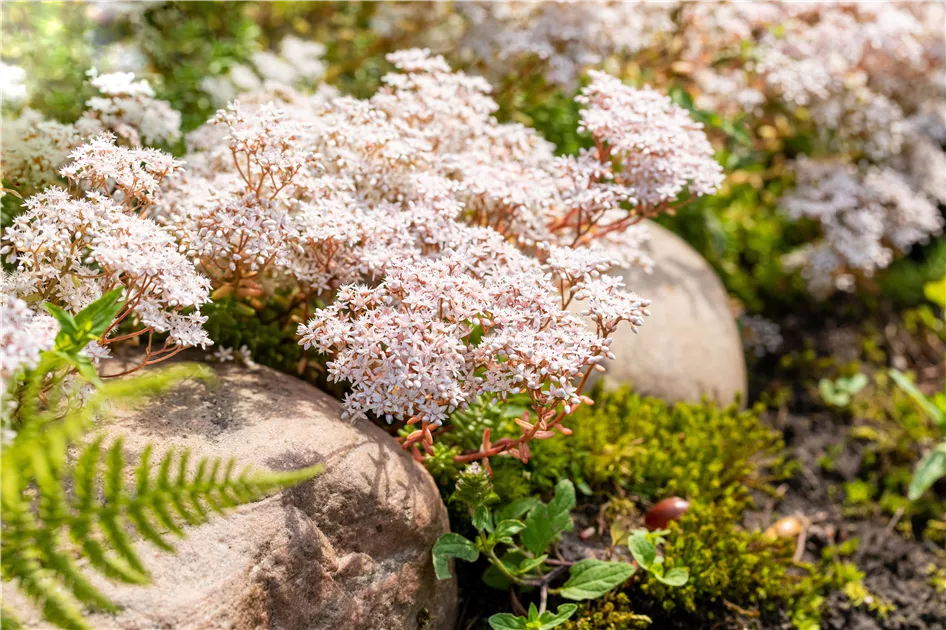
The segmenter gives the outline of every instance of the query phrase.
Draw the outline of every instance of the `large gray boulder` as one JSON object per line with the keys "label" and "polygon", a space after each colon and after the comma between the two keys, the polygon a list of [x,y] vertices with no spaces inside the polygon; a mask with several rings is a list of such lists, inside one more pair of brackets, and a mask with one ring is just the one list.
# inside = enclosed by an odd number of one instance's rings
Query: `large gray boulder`
{"label": "large gray boulder", "polygon": [[193,456],[235,457],[239,463],[275,470],[293,469],[322,463],[326,470],[316,479],[188,530],[187,538],[177,543],[178,554],[170,556],[143,542],[136,545],[146,566],[152,571],[153,583],[147,587],[116,585],[97,579],[107,595],[123,610],[118,616],[96,615],[89,619],[94,628],[253,629],[336,629],[405,630],[453,628],[457,599],[455,580],[437,581],[429,555],[436,539],[448,529],[448,517],[436,487],[428,473],[379,428],[368,422],[341,422],[338,402],[303,381],[262,367],[252,369],[230,364],[216,367],[217,384],[186,383],[140,410],[120,412],[103,427],[107,435],[123,435],[128,455],[134,457],[151,441],[157,454],[171,447],[190,448]]}
{"label": "large gray boulder", "polygon": [[656,265],[651,275],[635,267],[620,273],[629,288],[642,296],[652,300],[651,313],[637,335],[623,324],[615,334],[611,348],[617,359],[606,363],[607,373],[593,372],[592,381],[604,378],[607,388],[630,383],[636,391],[671,401],[699,402],[703,396],[725,404],[731,403],[737,394],[745,402],[747,387],[746,368],[742,342],[722,283],[706,261],[682,239],[656,224],[647,223],[651,234],[648,250]]}

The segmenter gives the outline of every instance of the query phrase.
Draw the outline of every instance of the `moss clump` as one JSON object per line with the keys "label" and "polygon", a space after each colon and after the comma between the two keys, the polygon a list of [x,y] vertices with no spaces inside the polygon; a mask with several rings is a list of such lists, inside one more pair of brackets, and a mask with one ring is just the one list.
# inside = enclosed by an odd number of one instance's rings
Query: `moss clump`
{"label": "moss clump", "polygon": [[596,404],[583,408],[565,421],[574,434],[532,443],[533,457],[526,466],[507,458],[494,458],[496,492],[505,500],[549,492],[558,479],[570,476],[585,493],[621,489],[647,500],[677,495],[709,502],[726,495],[748,496],[749,488],[765,486],[768,480],[761,471],[767,469],[770,474],[781,474],[782,463],[780,455],[783,445],[780,435],[759,421],[760,407],[743,411],[734,406],[720,408],[711,403],[670,405],[658,399],[640,396],[626,387],[606,394],[597,389],[591,394]]}
{"label": "moss clump", "polygon": [[711,504],[695,502],[680,521],[671,523],[664,551],[667,569],[682,565],[689,569],[690,579],[683,587],[670,588],[650,577],[641,584],[641,590],[668,612],[680,611],[705,617],[724,602],[743,608],[767,610],[790,603],[802,582],[802,574],[792,575],[794,541],[767,538],[760,532],[750,532],[739,527],[746,504],[741,500],[727,497]]}
{"label": "moss clump", "polygon": [[634,630],[648,628],[653,621],[649,617],[632,612],[632,603],[625,593],[617,593],[594,601],[587,605],[577,618],[571,620],[562,626],[563,630]]}

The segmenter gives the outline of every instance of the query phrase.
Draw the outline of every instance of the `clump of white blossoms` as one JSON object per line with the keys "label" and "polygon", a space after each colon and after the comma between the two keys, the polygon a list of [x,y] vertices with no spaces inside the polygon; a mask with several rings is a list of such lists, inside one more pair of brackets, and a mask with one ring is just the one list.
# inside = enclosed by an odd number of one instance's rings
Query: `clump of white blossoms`
{"label": "clump of white blossoms", "polygon": [[90,82],[102,95],[90,99],[86,104],[88,109],[78,126],[93,125],[92,121],[98,122],[103,129],[112,131],[129,145],[138,146],[145,144],[170,144],[180,139],[181,114],[171,108],[168,102],[155,99],[155,92],[146,80],[136,80],[133,72],[122,72],[100,75],[93,70],[89,72]]}
{"label": "clump of white blossoms", "polygon": [[[915,243],[940,233],[936,222],[928,219],[929,204],[946,201],[946,162],[940,130],[946,129],[946,40],[942,26],[946,18],[946,6],[941,2],[888,3],[810,2],[505,2],[501,3],[463,2],[437,25],[426,24],[431,14],[421,2],[398,5],[402,25],[392,21],[390,37],[411,33],[410,12],[424,27],[415,32],[424,40],[437,31],[457,31],[453,18],[461,17],[465,37],[452,37],[452,54],[482,69],[490,79],[505,84],[506,77],[535,72],[547,82],[572,88],[595,67],[644,67],[659,85],[685,84],[698,107],[761,127],[789,119],[802,128],[812,128],[817,139],[812,154],[835,154],[841,162],[865,162],[886,172],[884,188],[893,186],[894,175],[922,192],[913,204],[882,204],[899,215],[882,219],[889,224],[904,222],[929,228]],[[829,217],[819,206],[800,213],[801,199],[819,197],[819,191],[800,191],[790,199],[793,214],[825,219],[823,244],[797,253],[794,259],[817,256],[806,264],[822,276],[819,296],[832,284],[850,288],[854,275],[887,265],[887,252],[902,253],[909,246],[883,247],[874,265],[848,265],[844,257],[826,254],[849,246],[830,242],[841,233],[834,226],[846,220]],[[802,173],[798,186],[818,183]],[[863,208],[866,214],[876,214],[877,205]]]}
{"label": "clump of white blossoms", "polygon": [[23,300],[7,294],[5,290],[0,292],[0,397],[6,390],[7,383],[22,369],[35,367],[40,357],[40,353],[53,347],[58,328],[58,324],[49,314],[32,310]]}
{"label": "clump of white blossoms", "polygon": [[27,96],[27,89],[25,83],[26,72],[23,68],[13,65],[0,62],[0,102],[5,105],[15,105],[24,100]]}
{"label": "clump of white blossoms", "polygon": [[[635,329],[643,323],[649,301],[629,293],[619,280],[605,275],[614,265],[647,264],[641,220],[677,206],[680,194],[709,195],[721,181],[721,171],[698,125],[656,92],[632,89],[605,75],[596,76],[583,95],[585,129],[597,146],[577,157],[555,157],[553,146],[523,125],[498,123],[486,80],[452,71],[443,59],[416,48],[388,56],[399,71],[385,76],[382,90],[363,101],[322,90],[308,96],[275,82],[236,101],[189,137],[188,169],[165,186],[166,192],[147,212],[172,230],[183,251],[212,283],[213,297],[260,305],[276,293],[289,296],[303,344],[329,355],[329,379],[350,385],[344,406],[346,418],[376,417],[419,424],[404,447],[430,449],[433,435],[452,413],[479,398],[529,394],[534,421],[523,420],[523,436],[491,443],[486,434],[481,451],[460,456],[466,461],[506,453],[528,459],[530,439],[548,437],[583,400],[580,390],[588,374],[610,358],[610,336],[622,321]],[[586,305],[581,316],[566,309],[573,300]],[[315,297],[329,306],[311,311]]]}
{"label": "clump of white blossoms", "polygon": [[212,98],[214,103],[224,105],[236,97],[247,92],[315,85],[321,80],[327,68],[323,58],[326,50],[324,45],[318,42],[304,40],[290,35],[283,38],[278,47],[278,52],[266,50],[256,52],[251,58],[252,66],[241,64],[233,64],[226,76],[207,76],[201,82],[201,88]]}
{"label": "clump of white blossoms", "polygon": [[826,296],[836,289],[853,290],[857,276],[869,276],[890,264],[896,254],[906,251],[914,244],[927,242],[932,236],[943,233],[944,220],[937,207],[898,173],[892,169],[873,167],[863,170],[852,165],[831,161],[825,162],[803,159],[797,163],[798,187],[783,199],[784,210],[793,218],[810,218],[819,221],[823,230],[823,239],[795,256],[813,293]]}
{"label": "clump of white blossoms", "polygon": [[573,88],[581,75],[589,66],[596,66],[615,53],[632,54],[653,45],[660,36],[673,28],[672,13],[679,2],[465,2],[456,4],[456,9],[465,19],[467,27],[465,35],[460,44],[466,52],[483,61],[484,70],[495,75],[508,74],[516,68],[512,62],[540,62],[546,66],[544,76],[546,81]]}
{"label": "clump of white blossoms", "polygon": [[174,111],[168,102],[156,99],[153,90],[146,80],[136,80],[133,73],[118,73],[99,75],[93,70],[89,72],[90,82],[100,93],[86,102],[87,110],[75,123],[68,124],[46,119],[37,111],[26,108],[15,116],[3,116],[3,147],[0,156],[0,170],[5,181],[21,194],[29,194],[46,186],[60,182],[59,170],[66,163],[71,151],[86,141],[107,131],[114,132],[126,145],[173,143],[180,138],[181,113]]}
{"label": "clump of white blossoms", "polygon": [[781,327],[775,322],[759,315],[744,315],[738,318],[739,327],[745,350],[752,353],[755,357],[760,358],[768,354],[774,354],[780,350],[784,341],[781,331]]}
{"label": "clump of white blossoms", "polygon": [[[86,350],[97,357],[107,356],[108,345],[132,338],[144,338],[146,350],[142,366],[168,358],[186,347],[211,343],[202,326],[206,318],[200,315],[199,307],[208,300],[209,281],[198,273],[169,231],[143,216],[156,200],[162,182],[182,167],[182,163],[155,149],[137,149],[117,146],[113,135],[105,134],[72,151],[70,164],[60,171],[69,183],[69,190],[54,186],[24,200],[26,208],[3,233],[2,253],[7,264],[14,267],[3,290],[37,307],[47,301],[75,313],[114,288],[123,288],[123,307],[97,346]],[[151,343],[155,334],[168,333],[161,347]],[[116,334],[120,323],[127,322],[129,330]]]}
{"label": "clump of white blossoms", "polygon": [[[480,399],[527,394],[532,412],[520,419],[521,436],[492,442],[487,431],[480,451],[457,456],[464,462],[506,453],[527,460],[530,441],[565,431],[561,421],[587,399],[580,394],[587,377],[611,358],[611,336],[624,321],[635,331],[642,325],[650,302],[633,294],[608,270],[625,264],[649,267],[641,221],[715,190],[723,177],[699,125],[661,94],[627,87],[606,74],[595,74],[580,96],[583,130],[595,146],[577,156],[555,157],[554,147],[522,124],[501,124],[492,115],[497,108],[485,79],[451,71],[444,59],[417,48],[388,55],[398,71],[384,76],[384,88],[363,101],[324,88],[307,95],[284,83],[293,79],[288,72],[245,94],[188,137],[187,165],[160,151],[136,146],[138,141],[168,141],[149,121],[166,111],[163,103],[139,112],[126,102],[152,98],[151,88],[126,73],[93,79],[110,102],[91,101],[85,128],[112,129],[131,147],[118,145],[112,132],[96,136],[72,151],[60,173],[69,187],[51,186],[25,200],[26,209],[3,234],[3,253],[13,269],[4,292],[33,308],[50,301],[74,313],[113,288],[123,288],[123,307],[100,343],[86,351],[104,357],[110,344],[140,338],[146,349],[141,367],[169,357],[187,347],[210,345],[200,308],[210,300],[236,302],[246,311],[279,301],[285,322],[298,323],[299,342],[329,355],[328,378],[350,386],[344,404],[346,418],[372,416],[419,425],[404,441],[405,448],[431,450],[433,436],[452,413]],[[315,49],[290,42],[297,70],[316,73]],[[235,352],[223,348],[217,358],[231,360]]]}

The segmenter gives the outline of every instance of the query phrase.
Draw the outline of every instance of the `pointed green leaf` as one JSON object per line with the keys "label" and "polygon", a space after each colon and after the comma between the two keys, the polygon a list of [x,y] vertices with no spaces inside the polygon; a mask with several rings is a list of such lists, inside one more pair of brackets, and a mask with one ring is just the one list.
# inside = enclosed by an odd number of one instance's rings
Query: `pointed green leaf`
{"label": "pointed green leaf", "polygon": [[540,555],[565,531],[570,527],[570,512],[576,505],[575,490],[573,484],[567,479],[559,482],[556,486],[556,493],[552,500],[547,504],[538,503],[528,514],[525,521],[525,528],[520,535],[522,542],[530,552],[536,555]]}
{"label": "pointed green leaf", "polygon": [[510,613],[501,613],[490,616],[488,622],[492,630],[527,630],[528,626],[528,622],[526,618],[517,616]]}
{"label": "pointed green leaf", "polygon": [[497,542],[509,543],[513,541],[511,537],[523,530],[525,526],[521,521],[515,520],[503,520],[496,526],[495,531],[490,538]]}
{"label": "pointed green leaf", "polygon": [[[51,303],[46,303],[42,306],[50,313],[60,326],[60,330],[59,335],[63,335],[63,341],[66,342],[77,335],[78,331],[77,325],[73,316],[61,308]],[[57,335],[57,343],[60,338]]]}
{"label": "pointed green leaf", "polygon": [[504,520],[519,520],[530,510],[539,503],[539,499],[535,497],[528,497],[519,499],[513,501],[499,509],[496,510],[495,517],[497,522]]}
{"label": "pointed green leaf", "polygon": [[530,603],[528,611],[527,616],[528,621],[533,622],[537,622],[539,619],[539,613],[537,608],[534,603]]}
{"label": "pointed green leaf", "polygon": [[659,581],[669,586],[682,586],[688,581],[689,575],[688,569],[681,567],[675,567],[659,575],[654,573],[655,578]]}
{"label": "pointed green leaf", "polygon": [[546,561],[548,557],[547,553],[535,558],[530,558],[523,560],[513,573],[517,575],[521,575],[539,567]]}
{"label": "pointed green leaf", "polygon": [[925,396],[905,374],[895,369],[890,369],[888,372],[890,376],[901,389],[911,397],[914,401],[939,427],[941,431],[946,432],[946,415]]}
{"label": "pointed green leaf", "polygon": [[637,531],[632,534],[628,541],[628,547],[633,557],[640,567],[646,570],[650,568],[654,563],[657,556],[657,551],[655,545],[646,537],[646,533],[642,531]]}
{"label": "pointed green leaf", "polygon": [[560,595],[566,599],[579,600],[595,599],[602,596],[614,588],[622,584],[635,573],[635,567],[631,564],[620,562],[607,562],[595,559],[585,559],[571,566],[569,579],[561,588]]}
{"label": "pointed green leaf", "polygon": [[946,442],[943,442],[922,458],[918,464],[913,476],[908,492],[908,498],[912,501],[917,499],[941,478],[946,477]]}
{"label": "pointed green leaf", "polygon": [[479,551],[474,543],[459,534],[451,533],[445,533],[437,540],[433,548],[433,561],[437,578],[441,580],[452,578],[449,568],[449,558],[456,558],[471,562],[477,561],[479,555]]}
{"label": "pointed green leaf", "polygon": [[105,294],[78,313],[75,317],[75,322],[78,328],[90,338],[99,338],[110,326],[123,305],[120,299],[123,289],[117,288]]}
{"label": "pointed green leaf", "polygon": [[553,614],[549,611],[543,612],[539,619],[541,624],[538,630],[549,630],[562,624],[570,618],[574,614],[577,609],[577,604],[563,604],[558,607],[557,612]]}
{"label": "pointed green leaf", "polygon": [[489,508],[484,505],[479,505],[474,511],[472,518],[472,524],[478,531],[492,531],[492,517]]}

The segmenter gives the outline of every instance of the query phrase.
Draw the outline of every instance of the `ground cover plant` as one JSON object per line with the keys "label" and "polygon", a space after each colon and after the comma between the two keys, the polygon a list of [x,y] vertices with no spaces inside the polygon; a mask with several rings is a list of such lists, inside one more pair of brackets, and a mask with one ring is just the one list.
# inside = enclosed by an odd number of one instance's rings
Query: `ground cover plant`
{"label": "ground cover plant", "polygon": [[[946,628],[943,405],[946,388],[946,117],[944,3],[660,3],[166,2],[38,4],[12,2],[2,9],[2,189],[3,575],[55,625],[82,628],[85,612],[113,607],[85,574],[144,584],[148,574],[130,548],[138,537],[161,548],[209,515],[309,478],[318,471],[234,474],[234,463],[188,463],[186,453],[140,458],[133,486],[124,485],[122,449],[94,437],[106,403],[153,393],[206,371],[163,362],[196,347],[208,362],[260,363],[304,379],[341,399],[343,421],[378,424],[434,478],[449,512],[451,529],[428,551],[435,578],[459,584],[458,628]],[[630,331],[647,336],[652,303],[629,279],[655,270],[647,243],[651,221],[675,231],[705,257],[727,289],[749,368],[748,400],[668,402],[634,392],[633,383],[588,387],[591,375],[636,357],[615,355],[611,342]],[[118,369],[110,358],[131,348],[138,359]],[[444,620],[417,618],[418,627],[447,627]],[[19,616],[4,600],[4,629]]]}

